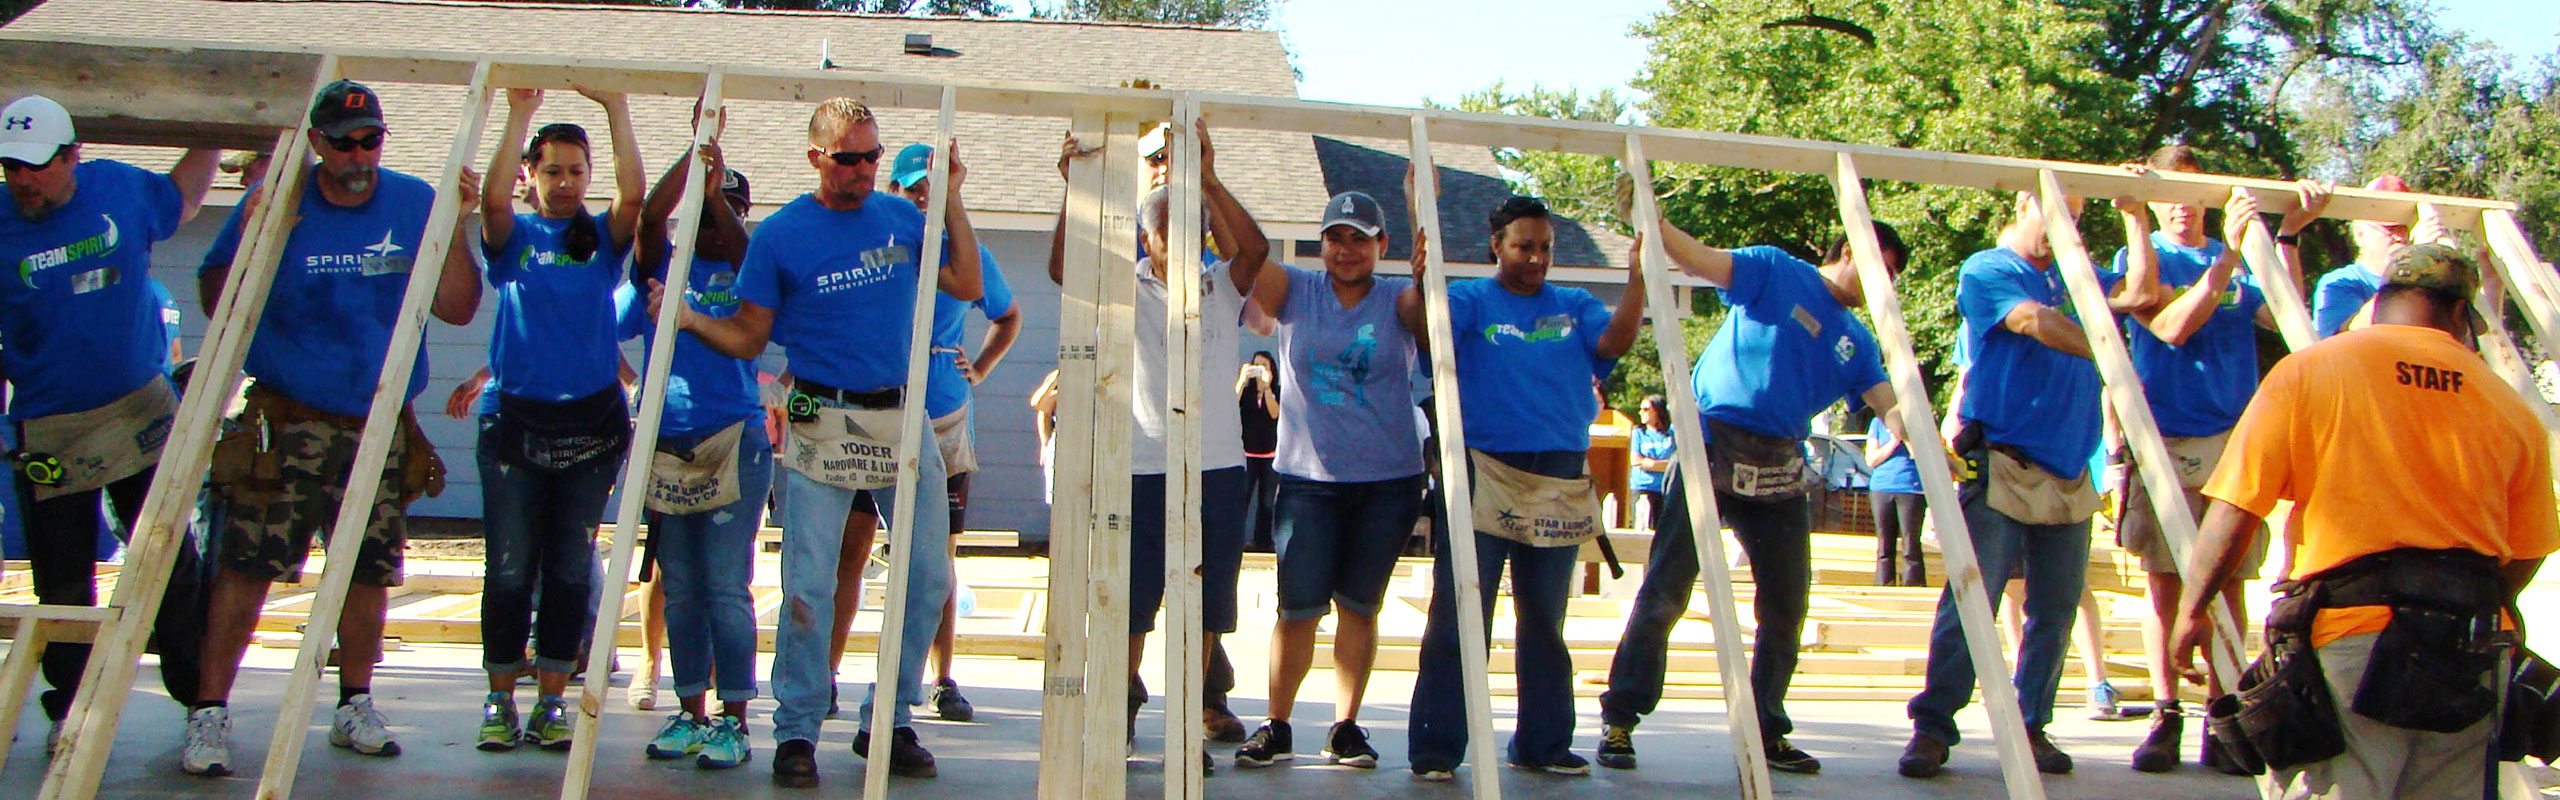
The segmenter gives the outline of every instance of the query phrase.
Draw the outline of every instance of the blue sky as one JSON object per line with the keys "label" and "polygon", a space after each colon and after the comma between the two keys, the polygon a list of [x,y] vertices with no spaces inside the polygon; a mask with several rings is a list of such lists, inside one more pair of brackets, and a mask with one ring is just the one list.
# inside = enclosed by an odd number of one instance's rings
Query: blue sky
{"label": "blue sky", "polygon": [[[1628,34],[1629,26],[1664,7],[1662,0],[1569,0],[1565,3],[1504,0],[1285,0],[1275,21],[1303,74],[1299,93],[1306,99],[1404,106],[1416,105],[1426,98],[1447,102],[1499,79],[1516,86],[1538,83],[1592,90],[1621,86],[1636,73],[1645,58],[1643,43]],[[2437,0],[2441,24],[2490,39],[2514,58],[2547,55],[2560,45],[2560,2],[2549,0]]]}

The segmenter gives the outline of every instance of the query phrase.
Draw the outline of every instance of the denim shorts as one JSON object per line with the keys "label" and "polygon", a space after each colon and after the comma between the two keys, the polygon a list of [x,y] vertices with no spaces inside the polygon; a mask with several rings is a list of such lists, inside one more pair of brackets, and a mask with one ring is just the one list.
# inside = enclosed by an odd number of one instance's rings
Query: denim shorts
{"label": "denim shorts", "polygon": [[[1201,565],[1203,630],[1214,633],[1231,633],[1237,629],[1237,584],[1244,540],[1244,512],[1248,497],[1244,466],[1206,471],[1201,474]],[[1134,475],[1132,483],[1130,558],[1131,564],[1131,604],[1128,630],[1134,635],[1152,632],[1165,591],[1165,474]]]}
{"label": "denim shorts", "polygon": [[1419,475],[1369,482],[1326,482],[1285,475],[1280,477],[1274,535],[1279,554],[1280,618],[1286,621],[1323,617],[1334,602],[1348,612],[1372,616],[1378,613],[1397,560],[1411,536],[1420,511],[1425,477]]}

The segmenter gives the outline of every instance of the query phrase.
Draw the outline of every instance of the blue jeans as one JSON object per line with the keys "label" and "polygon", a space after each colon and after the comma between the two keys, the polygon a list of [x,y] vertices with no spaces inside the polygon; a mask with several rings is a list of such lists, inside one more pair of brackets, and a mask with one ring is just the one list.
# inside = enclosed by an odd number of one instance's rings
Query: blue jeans
{"label": "blue jeans", "polygon": [[[1201,541],[1202,621],[1205,632],[1223,634],[1237,630],[1237,584],[1245,537],[1246,469],[1242,466],[1201,472]],[[1131,595],[1128,631],[1135,636],[1152,632],[1165,594],[1166,512],[1166,476],[1162,474],[1133,475],[1130,531]]]}
{"label": "blue jeans", "polygon": [[[2085,586],[2089,547],[2089,522],[2040,525],[2019,522],[1989,508],[1983,492],[1968,486],[1961,503],[1982,576],[2006,576],[2024,564],[2025,595],[2021,610],[2025,618],[2015,680],[2027,730],[2042,730],[2050,721],[2067,645]],[[1941,594],[1931,632],[1924,688],[1906,707],[1916,732],[1952,745],[1961,738],[1952,717],[1969,702],[1975,690],[1976,670],[1962,630],[1951,586]],[[2000,583],[1985,585],[1996,618]]]}
{"label": "blue jeans", "polygon": [[620,458],[597,458],[565,472],[544,472],[507,463],[497,456],[495,417],[483,415],[481,422],[477,460],[482,478],[486,546],[482,630],[485,668],[493,675],[520,672],[528,665],[524,649],[529,635],[536,655],[529,665],[544,672],[573,672],[593,616],[598,588],[594,536],[622,464]]}
{"label": "blue jeans", "polygon": [[1279,617],[1284,620],[1321,619],[1337,602],[1345,611],[1371,617],[1378,613],[1395,565],[1421,511],[1424,475],[1367,482],[1329,482],[1282,475],[1278,496],[1275,541],[1278,549]]}
{"label": "blue jeans", "polygon": [[[1804,495],[1757,501],[1721,492],[1715,496],[1723,522],[1730,527],[1748,555],[1755,585],[1755,627],[1749,676],[1764,738],[1791,734],[1793,724],[1783,705],[1799,660],[1803,622],[1808,612],[1810,576],[1810,499]],[[1655,533],[1643,581],[1611,665],[1608,690],[1600,697],[1604,724],[1632,727],[1657,708],[1663,689],[1670,631],[1686,613],[1700,569],[1685,498],[1690,485],[1675,467],[1655,516]]]}
{"label": "blue jeans", "polygon": [[[1579,562],[1580,547],[1537,547],[1475,532],[1476,558],[1483,617],[1489,638],[1496,593],[1505,560],[1511,563],[1513,605],[1516,619],[1514,672],[1518,682],[1518,727],[1508,746],[1507,758],[1514,763],[1541,765],[1555,763],[1568,753],[1575,724],[1572,665],[1563,632],[1567,596]],[[1435,525],[1433,588],[1410,713],[1409,760],[1414,765],[1455,766],[1463,761],[1468,739],[1458,625],[1449,530]],[[1535,453],[1491,454],[1508,464],[1541,474],[1563,477],[1581,476],[1586,455],[1578,450]]]}
{"label": "blue jeans", "polygon": [[[750,586],[757,534],[773,471],[773,456],[761,418],[746,421],[740,438],[736,476],[740,498],[726,506],[706,512],[679,515],[649,514],[652,545],[666,602],[665,622],[677,697],[691,697],[708,691],[716,669],[720,702],[744,702],[758,695],[754,673],[757,632]],[[692,447],[711,434],[661,438],[661,446]]]}
{"label": "blue jeans", "polygon": [[[780,620],[771,678],[777,707],[773,715],[774,741],[816,740],[828,710],[835,671],[829,660],[837,570],[845,521],[854,501],[855,491],[821,483],[795,471],[784,470],[782,578],[785,604]],[[910,705],[924,702],[923,672],[928,651],[938,632],[943,606],[952,589],[945,467],[929,427],[909,433],[921,462],[914,500],[926,505],[915,514],[909,551],[910,567],[901,635],[894,716],[897,726],[911,724]],[[872,491],[885,527],[895,519],[891,488]],[[864,702],[860,715],[867,727],[876,685]],[[881,542],[895,541],[884,529]]]}

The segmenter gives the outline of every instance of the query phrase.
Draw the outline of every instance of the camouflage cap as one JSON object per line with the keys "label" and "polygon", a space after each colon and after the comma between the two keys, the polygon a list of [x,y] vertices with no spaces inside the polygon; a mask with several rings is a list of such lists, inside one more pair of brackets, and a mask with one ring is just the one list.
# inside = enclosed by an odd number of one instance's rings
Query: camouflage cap
{"label": "camouflage cap", "polygon": [[2480,281],[2476,261],[2455,248],[2440,244],[2428,243],[2401,248],[2390,260],[2386,274],[2386,285],[2406,285],[2437,290],[2462,298],[2469,298],[2477,291]]}

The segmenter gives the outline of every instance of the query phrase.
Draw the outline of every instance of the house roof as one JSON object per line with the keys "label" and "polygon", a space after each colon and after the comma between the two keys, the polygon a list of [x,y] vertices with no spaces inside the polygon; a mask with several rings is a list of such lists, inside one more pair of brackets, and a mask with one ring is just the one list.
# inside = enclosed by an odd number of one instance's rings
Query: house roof
{"label": "house roof", "polygon": [[[822,49],[837,69],[967,81],[1030,80],[1113,87],[1142,78],[1158,88],[1295,97],[1295,76],[1276,32],[1193,26],[591,5],[411,1],[267,0],[49,0],[6,26],[13,33],[98,34],[258,46],[320,46],[696,62],[783,68],[817,68]],[[1054,213],[1064,188],[1053,166],[1066,121],[964,113],[954,122],[961,156],[973,168],[966,192],[975,211]],[[1270,223],[1313,223],[1326,197],[1310,136],[1239,130],[1215,135],[1222,175],[1247,205]],[[760,188],[759,201],[776,205],[810,182],[802,144],[808,104],[737,101],[730,103],[727,158]],[[464,94],[458,86],[378,84],[395,145],[385,151],[386,167],[431,176],[441,165]],[[633,122],[651,181],[689,139],[690,102],[680,97],[632,97]],[[557,91],[546,98],[535,123],[576,122],[602,139],[603,115],[592,102]],[[892,150],[932,135],[931,111],[879,108],[886,147]],[[97,147],[87,155],[165,165],[174,157],[167,150]],[[475,163],[485,164],[503,125],[504,101],[494,98]],[[937,55],[906,55],[902,43],[908,33],[930,34]],[[600,169],[591,194],[612,196],[611,169]]]}
{"label": "house roof", "polygon": [[[1442,147],[1433,152],[1444,260],[1454,263],[1491,264],[1489,213],[1514,194],[1488,150],[1479,147]],[[1363,191],[1376,198],[1386,212],[1390,241],[1384,260],[1402,263],[1410,258],[1412,239],[1402,233],[1412,229],[1403,179],[1411,163],[1407,143],[1385,140],[1318,137],[1313,138],[1328,195],[1348,191]],[[1625,268],[1629,238],[1612,231],[1560,217],[1555,218],[1554,266]]]}

